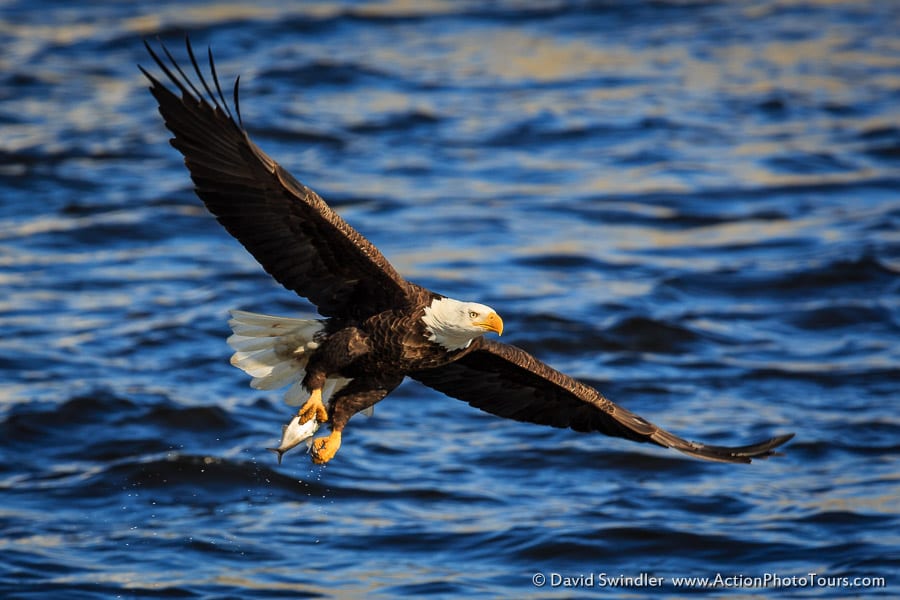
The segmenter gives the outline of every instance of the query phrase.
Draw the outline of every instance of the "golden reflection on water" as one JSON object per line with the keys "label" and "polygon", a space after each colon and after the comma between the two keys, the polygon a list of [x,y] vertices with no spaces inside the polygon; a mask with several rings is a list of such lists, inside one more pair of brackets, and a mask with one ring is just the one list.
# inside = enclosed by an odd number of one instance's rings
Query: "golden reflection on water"
{"label": "golden reflection on water", "polygon": [[[617,141],[602,152],[575,146],[567,156],[540,153],[540,144],[532,144],[527,152],[502,152],[499,157],[511,167],[524,166],[537,173],[573,174],[560,184],[472,179],[464,184],[476,195],[490,196],[640,194],[650,192],[689,193],[701,187],[754,187],[838,184],[885,176],[884,166],[836,158],[834,166],[817,167],[816,155],[830,153],[829,142],[836,126],[851,133],[894,125],[894,120],[857,114],[823,116],[818,109],[796,116],[787,113],[772,123],[746,116],[740,110],[713,105],[710,99],[724,97],[754,104],[773,96],[796,96],[802,103],[844,105],[858,100],[860,87],[889,90],[900,88],[900,41],[884,42],[872,48],[851,47],[849,33],[836,23],[813,35],[757,41],[729,35],[728,30],[702,55],[683,43],[685,24],[656,22],[653,44],[635,45],[627,38],[598,35],[559,36],[543,28],[512,23],[443,31],[424,37],[416,26],[397,27],[397,45],[342,47],[339,52],[374,68],[410,73],[463,89],[470,85],[496,86],[496,106],[471,106],[465,94],[436,106],[427,96],[377,88],[362,96],[337,91],[317,105],[302,107],[302,112],[336,124],[353,125],[353,115],[418,111],[454,120],[457,136],[482,136],[532,116],[559,115],[566,129],[609,126],[613,139],[617,128],[658,116],[674,123],[677,130]],[[155,13],[128,17],[117,26],[146,36],[175,22],[186,28],[229,21],[285,19],[295,15],[319,20],[348,9],[325,2],[300,4],[288,8],[275,4],[231,3],[163,7]],[[98,76],[77,83],[84,99],[74,98],[68,111],[59,115],[77,131],[91,131],[116,122],[126,123],[126,116],[117,113],[139,80],[136,72],[133,81]],[[55,25],[17,24],[16,45],[8,54],[25,61],[47,40],[64,45],[96,37],[112,27],[108,22]],[[376,16],[441,14],[454,11],[452,2],[397,0],[352,8],[357,13]],[[15,150],[43,143],[42,129],[25,122],[7,126],[7,143]],[[581,82],[564,93],[504,90],[502,86],[525,81],[547,84]],[[23,102],[18,111],[36,119],[51,110],[51,99]],[[708,136],[698,133],[685,140],[676,127],[691,129],[696,120],[710,121],[719,129]],[[642,164],[621,163],[621,158],[662,150],[659,159]],[[784,155],[806,167],[782,170],[770,159]],[[765,19],[771,7],[746,7],[747,18]],[[729,110],[717,124],[709,113]],[[0,20],[0,32],[9,30],[14,24]],[[471,160],[483,162],[487,157],[477,154]],[[667,153],[666,146],[677,147],[678,152]]]}
{"label": "golden reflection on water", "polygon": [[[855,102],[861,85],[874,85],[887,90],[900,88],[900,53],[883,48],[847,50],[849,36],[835,25],[811,37],[764,42],[724,37],[705,55],[692,54],[678,39],[644,47],[627,46],[600,36],[570,39],[545,35],[540,29],[508,28],[485,37],[469,33],[455,38],[444,69],[461,77],[477,76],[501,86],[507,81],[529,80],[541,83],[598,79],[598,83],[585,83],[586,90],[572,92],[568,98],[552,94],[506,94],[509,104],[491,117],[468,116],[465,128],[472,133],[488,129],[499,121],[513,122],[525,115],[586,113],[614,128],[625,119],[666,115],[669,120],[705,118],[714,108],[706,98],[731,97],[743,102],[760,103],[773,96],[796,96],[801,102],[821,105],[830,102],[837,105]],[[883,168],[859,162],[837,161],[834,166],[816,167],[816,155],[829,153],[830,137],[836,127],[859,132],[875,126],[864,114],[825,115],[815,110],[797,116],[785,114],[773,124],[735,112],[714,137],[688,142],[682,155],[694,159],[693,165],[659,164],[628,166],[601,164],[564,188],[567,193],[641,193],[651,191],[686,192],[700,185],[751,187],[839,184],[883,176]],[[784,154],[805,165],[798,170],[781,170],[768,161]],[[623,85],[604,85],[602,77],[634,79]],[[553,156],[536,170],[557,170]],[[653,87],[641,83],[642,76],[656,81]],[[673,143],[673,133],[661,143]]]}

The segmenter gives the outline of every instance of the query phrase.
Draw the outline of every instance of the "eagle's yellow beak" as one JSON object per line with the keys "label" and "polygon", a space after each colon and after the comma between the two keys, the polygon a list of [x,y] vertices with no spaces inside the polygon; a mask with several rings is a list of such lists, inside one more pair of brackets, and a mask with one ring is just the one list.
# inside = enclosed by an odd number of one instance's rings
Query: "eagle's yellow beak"
{"label": "eagle's yellow beak", "polygon": [[503,329],[503,322],[499,315],[495,312],[491,312],[481,321],[477,321],[473,323],[475,326],[483,328],[486,331],[491,331],[495,332],[499,335],[502,335]]}

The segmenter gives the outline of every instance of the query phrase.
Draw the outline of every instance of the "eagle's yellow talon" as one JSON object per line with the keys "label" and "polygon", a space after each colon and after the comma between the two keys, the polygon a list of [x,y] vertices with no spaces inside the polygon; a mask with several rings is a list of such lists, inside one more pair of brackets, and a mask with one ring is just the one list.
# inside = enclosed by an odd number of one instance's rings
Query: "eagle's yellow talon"
{"label": "eagle's yellow talon", "polygon": [[324,464],[333,458],[340,447],[341,443],[341,431],[332,431],[329,436],[315,439],[311,448],[311,454],[313,462],[317,464]]}
{"label": "eagle's yellow talon", "polygon": [[321,423],[328,421],[328,414],[322,401],[322,389],[316,389],[311,392],[310,397],[297,413],[300,418],[300,424],[304,424],[314,418]]}

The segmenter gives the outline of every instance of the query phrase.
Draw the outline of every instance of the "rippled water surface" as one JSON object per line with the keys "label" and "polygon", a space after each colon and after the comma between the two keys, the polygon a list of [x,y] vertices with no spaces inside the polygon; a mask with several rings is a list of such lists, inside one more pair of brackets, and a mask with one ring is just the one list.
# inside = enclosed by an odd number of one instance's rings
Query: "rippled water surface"
{"label": "rippled water surface", "polygon": [[[644,596],[640,584],[608,589],[609,577],[660,576],[664,593],[682,597],[674,577],[738,578],[738,596],[897,597],[900,566],[900,419],[900,10],[893,2],[521,2],[251,3],[247,4],[10,1],[0,2],[0,591],[7,598],[196,597],[200,598]],[[226,309],[304,315],[311,307],[276,285],[200,205],[135,64],[151,65],[140,40],[158,35],[180,56],[186,31],[200,48],[212,44],[223,80],[241,74],[244,121],[261,147],[331,202],[409,278],[449,295],[489,303],[505,317],[507,340],[593,385],[626,407],[692,439],[731,445],[795,430],[785,456],[743,467],[703,463],[663,449],[497,419],[410,382],[349,426],[338,457],[323,468],[291,453],[280,467],[268,451],[290,413],[277,394],[256,392],[228,362]],[[721,586],[692,593],[734,597],[734,590]],[[751,579],[779,577],[766,589]]]}

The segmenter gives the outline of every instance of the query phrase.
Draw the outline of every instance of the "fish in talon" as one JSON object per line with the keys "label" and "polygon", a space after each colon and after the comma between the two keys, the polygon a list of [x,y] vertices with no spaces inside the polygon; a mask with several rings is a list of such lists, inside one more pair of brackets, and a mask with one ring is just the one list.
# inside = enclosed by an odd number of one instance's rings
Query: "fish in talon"
{"label": "fish in talon", "polygon": [[313,437],[319,428],[319,423],[316,419],[312,419],[301,425],[299,415],[295,415],[288,424],[283,426],[280,444],[277,448],[266,448],[276,454],[280,466],[284,454],[305,441],[307,448],[307,453],[309,452],[313,442]]}

